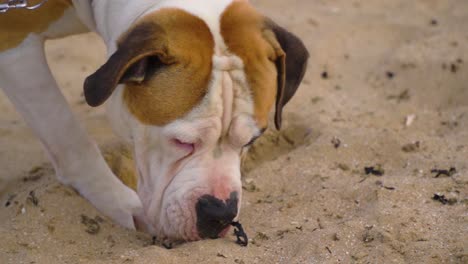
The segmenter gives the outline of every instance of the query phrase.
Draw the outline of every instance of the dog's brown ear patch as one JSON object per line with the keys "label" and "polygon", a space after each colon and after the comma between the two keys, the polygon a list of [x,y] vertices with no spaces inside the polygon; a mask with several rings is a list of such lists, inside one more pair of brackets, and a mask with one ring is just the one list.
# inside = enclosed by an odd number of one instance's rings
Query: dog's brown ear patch
{"label": "dog's brown ear patch", "polygon": [[[214,40],[208,27],[203,20],[181,10],[175,9],[162,9],[143,18],[143,23],[147,23],[161,27],[165,33],[164,37],[167,44],[164,49],[165,56],[148,57],[147,68],[143,82],[130,82],[126,84],[123,96],[124,101],[130,112],[142,123],[154,125],[164,125],[190,112],[204,97],[208,89],[212,66],[212,58],[214,51]],[[155,42],[153,47],[157,48],[159,44]]]}
{"label": "dog's brown ear patch", "polygon": [[[309,56],[309,54],[304,44],[298,37],[279,26],[270,19],[266,19],[266,26],[273,31],[277,41],[283,51],[277,52],[278,56],[276,62],[278,74],[275,119],[275,127],[280,130],[282,118],[282,108],[286,105],[296,92],[303,78],[307,68],[307,63]],[[270,39],[270,41],[275,48],[276,46],[276,42]]]}
{"label": "dog's brown ear patch", "polygon": [[230,52],[236,55],[242,59],[247,80],[251,90],[254,104],[254,114],[258,127],[267,127],[269,114],[274,104],[276,95],[276,87],[277,71],[275,66],[276,52],[270,44],[264,37],[262,31],[264,24],[263,18],[249,3],[242,1],[234,1],[223,13],[221,19],[221,34]]}
{"label": "dog's brown ear patch", "polygon": [[115,53],[94,73],[86,78],[84,85],[84,93],[87,103],[91,106],[98,106],[104,103],[110,96],[118,84],[134,80],[146,74],[147,57],[151,56],[155,56],[169,60],[167,55],[165,46],[167,45],[164,31],[161,27],[147,23],[141,23],[136,26],[119,40],[118,47]]}
{"label": "dog's brown ear patch", "polygon": [[118,49],[101,68],[86,79],[85,86],[85,96],[89,105],[94,106],[102,104],[112,93],[119,83],[124,83],[123,100],[129,111],[142,123],[153,125],[164,125],[184,115],[194,108],[201,100],[207,92],[212,66],[212,57],[214,50],[214,40],[207,25],[199,18],[179,9],[168,8],[159,10],[144,17],[122,37],[118,44]]}
{"label": "dog's brown ear patch", "polygon": [[269,19],[262,16],[246,1],[234,1],[226,10],[221,18],[221,33],[229,50],[238,56],[243,60],[248,82],[252,90],[257,122],[260,127],[266,127],[268,115],[274,103],[276,102],[275,125],[278,130],[281,126],[282,109],[295,93],[305,73],[309,54],[301,40]]}

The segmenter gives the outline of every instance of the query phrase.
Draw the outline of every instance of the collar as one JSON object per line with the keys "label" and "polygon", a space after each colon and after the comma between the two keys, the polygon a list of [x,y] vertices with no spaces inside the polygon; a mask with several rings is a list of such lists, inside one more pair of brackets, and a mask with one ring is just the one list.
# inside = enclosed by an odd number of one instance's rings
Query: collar
{"label": "collar", "polygon": [[0,3],[0,13],[5,13],[11,9],[23,9],[32,10],[36,9],[40,7],[46,2],[49,0],[43,0],[39,3],[34,5],[35,4],[32,4],[28,3],[28,0],[9,0],[5,3]]}

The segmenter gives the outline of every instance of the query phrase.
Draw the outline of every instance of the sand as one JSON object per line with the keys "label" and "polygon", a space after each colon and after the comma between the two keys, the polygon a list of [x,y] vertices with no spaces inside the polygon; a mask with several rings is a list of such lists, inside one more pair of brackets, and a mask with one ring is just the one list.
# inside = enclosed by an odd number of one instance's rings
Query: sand
{"label": "sand", "polygon": [[[237,245],[232,234],[223,239],[186,243],[169,250],[159,245],[152,245],[149,235],[126,230],[112,223],[72,190],[58,183],[39,143],[4,96],[0,98],[0,263],[468,263],[468,0],[395,0],[391,1],[305,0],[254,0],[254,4],[280,24],[301,36],[311,53],[308,71],[297,95],[285,109],[283,130],[278,132],[271,128],[265,137],[256,143],[243,169],[244,195],[240,219],[251,240],[246,249]],[[115,143],[102,108],[92,109],[85,104],[81,95],[83,79],[104,61],[104,46],[94,34],[85,34],[47,43],[48,56],[54,73],[73,109],[99,144],[112,149]],[[432,169],[448,169],[452,167],[457,171],[436,177]],[[365,174],[365,167],[373,167],[381,175]]]}

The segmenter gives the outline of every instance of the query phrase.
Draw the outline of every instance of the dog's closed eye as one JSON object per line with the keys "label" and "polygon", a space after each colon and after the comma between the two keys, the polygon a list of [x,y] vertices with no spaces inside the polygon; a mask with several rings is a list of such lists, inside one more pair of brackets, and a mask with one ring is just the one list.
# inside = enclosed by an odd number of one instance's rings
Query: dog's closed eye
{"label": "dog's closed eye", "polygon": [[175,137],[172,141],[176,147],[182,149],[188,153],[190,154],[194,151],[195,147],[195,144],[189,142],[185,142],[176,138]]}
{"label": "dog's closed eye", "polygon": [[252,145],[253,145],[253,143],[262,135],[257,135],[253,137],[252,137],[250,141],[246,144],[242,147],[248,147]]}
{"label": "dog's closed eye", "polygon": [[243,146],[244,147],[248,147],[252,145],[253,145],[254,142],[265,132],[266,128],[264,128],[260,130],[259,133],[253,136],[248,143]]}

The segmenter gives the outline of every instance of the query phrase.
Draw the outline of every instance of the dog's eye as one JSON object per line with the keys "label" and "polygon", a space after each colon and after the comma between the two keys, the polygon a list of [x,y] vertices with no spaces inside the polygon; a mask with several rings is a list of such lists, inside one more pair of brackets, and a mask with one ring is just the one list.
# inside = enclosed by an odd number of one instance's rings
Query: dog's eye
{"label": "dog's eye", "polygon": [[261,135],[262,134],[258,135],[257,135],[251,138],[251,139],[248,143],[243,146],[244,147],[248,147],[252,145],[253,145],[253,144]]}
{"label": "dog's eye", "polygon": [[178,148],[182,149],[189,153],[192,153],[194,150],[194,143],[184,142],[176,138],[175,137],[172,141],[174,145]]}
{"label": "dog's eye", "polygon": [[248,147],[252,145],[262,134],[263,136],[263,134],[266,130],[266,128],[261,129],[258,133],[259,134],[254,135],[248,143],[243,146],[244,147]]}

